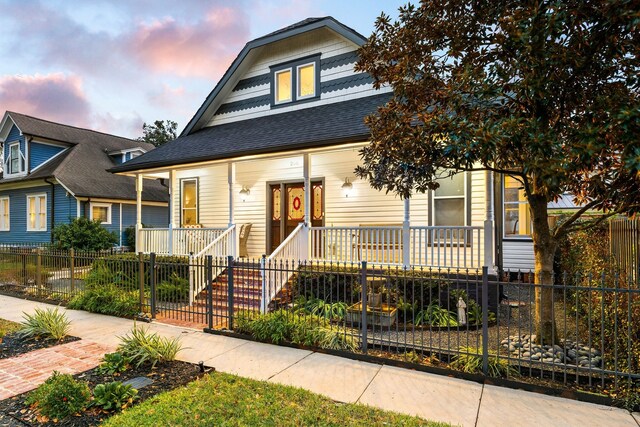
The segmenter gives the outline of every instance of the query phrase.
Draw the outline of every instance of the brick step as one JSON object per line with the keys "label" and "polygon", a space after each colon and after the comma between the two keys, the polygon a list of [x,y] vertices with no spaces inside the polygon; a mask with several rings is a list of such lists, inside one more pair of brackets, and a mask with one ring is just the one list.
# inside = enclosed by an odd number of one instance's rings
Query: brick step
{"label": "brick step", "polygon": [[[238,310],[249,309],[254,309],[258,310],[260,307],[260,299],[252,302],[242,303],[234,301],[234,309]],[[217,301],[213,300],[213,310],[228,310],[228,305],[226,301]],[[198,302],[193,304],[194,310],[201,309],[205,312],[207,306],[206,302]]]}
{"label": "brick step", "polygon": [[[234,293],[249,291],[261,292],[262,288],[262,285],[258,283],[234,283]],[[228,288],[228,283],[217,283],[215,282],[211,284],[214,291],[223,292],[227,292]]]}

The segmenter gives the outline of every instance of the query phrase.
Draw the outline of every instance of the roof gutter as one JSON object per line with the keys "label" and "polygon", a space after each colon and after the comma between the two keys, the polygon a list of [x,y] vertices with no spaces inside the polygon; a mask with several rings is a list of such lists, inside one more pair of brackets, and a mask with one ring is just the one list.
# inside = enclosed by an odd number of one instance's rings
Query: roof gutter
{"label": "roof gutter", "polygon": [[149,169],[154,169],[169,166],[181,166],[193,163],[197,164],[227,160],[260,155],[270,155],[308,148],[308,149],[327,148],[336,145],[351,143],[359,143],[368,141],[371,136],[368,132],[365,134],[316,142],[304,142],[283,147],[277,147],[271,150],[249,150],[245,152],[226,155],[189,158],[178,161],[172,160],[166,160],[155,162],[151,161],[132,165],[117,166],[108,170],[109,172],[114,173],[140,172]]}

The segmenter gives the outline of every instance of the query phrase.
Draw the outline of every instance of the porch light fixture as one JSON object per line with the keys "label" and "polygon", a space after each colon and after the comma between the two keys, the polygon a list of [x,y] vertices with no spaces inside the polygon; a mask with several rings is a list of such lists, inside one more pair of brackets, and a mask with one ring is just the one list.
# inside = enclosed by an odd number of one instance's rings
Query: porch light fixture
{"label": "porch light fixture", "polygon": [[344,182],[341,187],[345,195],[345,197],[350,197],[348,196],[352,193],[353,187],[353,185],[348,177],[346,177]]}
{"label": "porch light fixture", "polygon": [[250,189],[245,186],[243,186],[239,193],[240,194],[240,198],[242,202],[245,202],[247,198],[250,194]]}

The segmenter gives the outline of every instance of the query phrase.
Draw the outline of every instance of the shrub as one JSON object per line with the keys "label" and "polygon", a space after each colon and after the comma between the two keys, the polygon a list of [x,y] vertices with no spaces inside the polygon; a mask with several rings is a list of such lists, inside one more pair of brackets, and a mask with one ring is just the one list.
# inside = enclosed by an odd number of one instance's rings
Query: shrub
{"label": "shrub", "polygon": [[17,332],[18,337],[24,339],[33,339],[40,338],[60,340],[68,334],[70,327],[70,322],[67,318],[65,313],[56,309],[47,309],[43,310],[36,307],[33,315],[23,313],[24,320],[21,324],[21,328]]}
{"label": "shrub", "polygon": [[35,390],[29,394],[26,403],[35,406],[41,415],[53,420],[60,420],[65,418],[70,415],[83,411],[89,404],[91,395],[87,383],[75,380],[70,374],[61,374],[54,371],[53,375]]}
{"label": "shrub", "polygon": [[282,310],[278,310],[273,312],[253,317],[247,312],[241,313],[236,319],[236,331],[251,334],[255,339],[272,342],[276,344],[287,341],[292,343],[329,349],[354,351],[358,348],[354,338],[339,331],[330,329],[326,319],[313,315],[303,315]]}
{"label": "shrub", "polygon": [[95,220],[93,221],[85,217],[72,219],[69,224],[59,224],[54,227],[52,232],[54,241],[57,246],[62,249],[72,249],[90,251],[97,251],[107,249],[118,243],[119,239],[115,232],[110,232],[100,225],[100,221]]}
{"label": "shrub", "polygon": [[146,364],[150,364],[153,369],[158,362],[170,361],[175,360],[176,355],[182,348],[179,338],[175,338],[171,339],[162,337],[154,333],[148,333],[147,329],[134,326],[131,333],[120,338],[121,342],[117,349],[121,354],[137,367]]}
{"label": "shrub", "polygon": [[345,302],[340,301],[332,303],[328,303],[321,299],[313,297],[307,299],[303,296],[299,296],[294,303],[294,306],[307,313],[321,317],[330,320],[334,319],[339,320],[343,319],[346,313],[348,306]]}
{"label": "shrub", "polygon": [[102,362],[96,369],[98,373],[105,375],[112,375],[116,374],[121,373],[127,370],[129,364],[129,360],[120,353],[118,351],[113,353],[109,353],[104,355]]}
{"label": "shrub", "polygon": [[140,310],[139,301],[139,291],[127,292],[112,284],[103,285],[101,286],[95,285],[86,288],[84,292],[77,295],[69,302],[68,308],[122,317],[132,317],[138,314]]}
{"label": "shrub", "polygon": [[187,301],[189,294],[189,280],[181,277],[174,271],[169,278],[160,282],[156,287],[156,295],[159,300],[164,301],[173,301],[171,302]]}
{"label": "shrub", "polygon": [[[470,347],[460,347],[459,350],[460,354],[456,355],[453,362],[451,362],[451,367],[467,373],[482,373],[482,357],[481,352],[478,348]],[[510,366],[507,360],[500,359],[497,354],[490,354],[488,361],[488,375],[494,377],[498,377],[517,374],[517,372],[514,368]]]}
{"label": "shrub", "polygon": [[94,388],[94,399],[91,406],[97,406],[107,411],[124,409],[129,405],[137,398],[138,391],[130,385],[126,385],[117,380],[109,383],[99,384]]}
{"label": "shrub", "polygon": [[418,313],[415,318],[415,325],[427,325],[439,327],[454,327],[459,326],[455,314],[446,309],[441,307],[436,303],[432,303],[423,310]]}

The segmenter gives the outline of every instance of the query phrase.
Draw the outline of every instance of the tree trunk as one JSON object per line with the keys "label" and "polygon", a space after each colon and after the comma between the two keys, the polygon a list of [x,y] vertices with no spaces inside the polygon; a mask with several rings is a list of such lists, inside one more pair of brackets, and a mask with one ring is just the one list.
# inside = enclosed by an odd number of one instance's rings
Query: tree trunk
{"label": "tree trunk", "polygon": [[546,197],[531,195],[529,201],[532,216],[533,228],[532,234],[534,250],[535,268],[535,307],[534,324],[537,337],[536,342],[540,344],[553,344],[557,342],[553,303],[553,262],[557,245],[551,233],[548,222]]}

